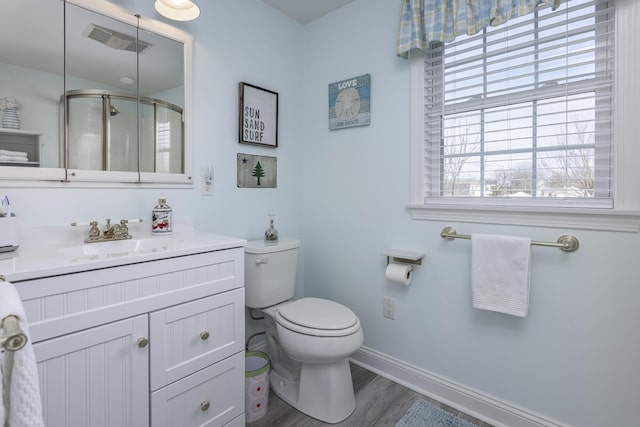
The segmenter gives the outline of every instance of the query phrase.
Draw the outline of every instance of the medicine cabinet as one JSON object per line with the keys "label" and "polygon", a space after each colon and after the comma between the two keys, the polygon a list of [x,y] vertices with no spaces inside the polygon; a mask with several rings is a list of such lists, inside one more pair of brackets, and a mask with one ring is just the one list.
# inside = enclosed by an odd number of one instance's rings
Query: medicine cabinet
{"label": "medicine cabinet", "polygon": [[143,17],[107,1],[83,0],[44,1],[39,0],[21,0],[5,4],[0,18],[0,98],[15,98],[20,104],[19,125],[2,119],[4,111],[0,111],[0,150],[0,154],[27,153],[27,158],[0,157],[0,180],[45,181],[145,183],[167,183],[188,184],[192,183],[190,110],[191,98],[191,61],[193,39],[190,34],[166,24]]}

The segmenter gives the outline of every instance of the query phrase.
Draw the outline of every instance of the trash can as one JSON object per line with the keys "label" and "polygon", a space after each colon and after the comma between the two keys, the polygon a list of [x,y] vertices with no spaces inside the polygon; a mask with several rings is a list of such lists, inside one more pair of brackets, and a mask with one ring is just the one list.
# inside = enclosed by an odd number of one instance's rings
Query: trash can
{"label": "trash can", "polygon": [[260,418],[266,414],[268,405],[269,393],[269,374],[270,362],[268,354],[260,351],[246,351],[245,356],[245,410],[246,422],[252,422]]}

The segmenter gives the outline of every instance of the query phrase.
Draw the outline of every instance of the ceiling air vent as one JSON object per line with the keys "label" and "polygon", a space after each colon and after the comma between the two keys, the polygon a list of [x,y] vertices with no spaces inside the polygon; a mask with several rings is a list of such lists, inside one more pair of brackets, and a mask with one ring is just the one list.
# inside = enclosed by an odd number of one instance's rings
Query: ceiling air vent
{"label": "ceiling air vent", "polygon": [[[87,37],[114,49],[127,51],[136,52],[136,38],[129,35],[94,24],[89,24],[82,34]],[[151,44],[138,39],[137,48],[138,46],[137,52],[140,53],[147,49]]]}

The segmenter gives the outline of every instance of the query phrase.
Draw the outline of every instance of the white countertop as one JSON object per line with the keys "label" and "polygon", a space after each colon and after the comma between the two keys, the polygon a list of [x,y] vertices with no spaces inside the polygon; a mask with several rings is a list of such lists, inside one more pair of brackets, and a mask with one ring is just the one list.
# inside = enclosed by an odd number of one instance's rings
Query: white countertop
{"label": "white countertop", "polygon": [[[66,234],[62,237],[55,231],[38,230],[43,237],[38,243],[34,243],[32,238],[27,238],[25,243],[21,243],[15,252],[0,253],[0,279],[13,282],[31,279],[98,269],[206,252],[243,247],[247,240],[210,233],[194,231],[175,231],[169,236],[156,237],[147,235],[139,237],[152,243],[155,238],[162,242],[158,247],[125,253],[101,253],[100,249],[101,242],[97,243],[84,244],[82,238]],[[98,254],[89,255],[77,253],[73,250],[84,247],[97,249]],[[139,240],[134,233],[133,241]]]}

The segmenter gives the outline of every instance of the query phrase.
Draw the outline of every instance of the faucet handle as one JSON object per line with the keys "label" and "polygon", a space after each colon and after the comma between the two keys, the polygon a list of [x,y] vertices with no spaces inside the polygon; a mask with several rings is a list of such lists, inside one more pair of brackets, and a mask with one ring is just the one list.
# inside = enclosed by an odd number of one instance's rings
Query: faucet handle
{"label": "faucet handle", "polygon": [[90,239],[94,239],[99,237],[100,232],[98,226],[98,222],[96,221],[92,221],[88,224],[90,225],[89,236]]}
{"label": "faucet handle", "polygon": [[128,225],[129,220],[125,219],[121,219],[120,221],[120,225],[118,228],[118,237],[123,238],[132,238],[129,234]]}
{"label": "faucet handle", "polygon": [[70,223],[70,226],[75,227],[86,227],[91,226],[93,222],[97,222],[95,221],[85,222],[79,221],[75,221]]}

